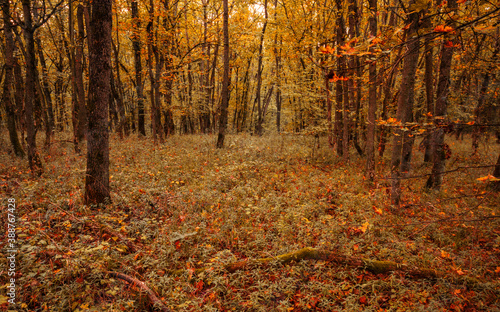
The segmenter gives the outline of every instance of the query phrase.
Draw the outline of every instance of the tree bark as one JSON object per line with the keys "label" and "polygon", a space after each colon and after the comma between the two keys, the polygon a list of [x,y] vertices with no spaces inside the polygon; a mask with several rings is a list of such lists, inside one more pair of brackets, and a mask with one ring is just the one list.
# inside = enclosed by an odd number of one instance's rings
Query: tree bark
{"label": "tree bark", "polygon": [[89,48],[89,98],[88,105],[89,123],[87,157],[87,164],[84,201],[85,205],[93,205],[102,204],[110,201],[109,177],[109,151],[108,108],[110,92],[111,55],[112,4],[111,0],[102,0],[91,2],[91,27],[90,32],[92,39]]}
{"label": "tree bark", "polygon": [[87,109],[85,103],[85,92],[83,79],[84,63],[84,43],[85,33],[83,17],[84,15],[84,11],[83,7],[80,3],[77,8],[77,19],[78,31],[76,39],[76,49],[74,65],[75,67],[75,80],[78,105],[78,128],[77,133],[78,141],[80,142],[84,140],[86,135],[87,129]]}
{"label": "tree bark", "polygon": [[[428,123],[432,120],[430,114],[435,115],[434,106],[434,101],[433,86],[434,82],[433,75],[433,47],[431,43],[431,39],[428,35],[425,40],[424,46],[425,54],[425,71],[424,75],[425,83],[426,96],[427,116],[426,118]],[[430,133],[425,136],[424,140],[424,146],[425,150],[424,155],[424,162],[430,162],[432,159],[432,146],[430,143],[431,134]],[[427,17],[427,20],[430,21],[430,17]],[[431,25],[429,22],[429,26]]]}
{"label": "tree bark", "polygon": [[[401,199],[401,179],[409,170],[409,166],[411,159],[412,149],[414,138],[407,129],[405,129],[407,123],[413,121],[413,111],[414,95],[415,77],[419,54],[419,40],[417,36],[419,12],[410,13],[406,22],[408,26],[406,37],[407,39],[405,46],[406,50],[406,57],[403,64],[402,77],[398,100],[397,114],[396,118],[402,125],[395,130],[395,135],[393,141],[393,147],[391,165],[391,197],[392,203],[395,207],[399,207]],[[410,5],[416,1],[411,0]]]}
{"label": "tree bark", "polygon": [[147,135],[146,134],[145,127],[145,117],[144,104],[143,93],[142,70],[141,45],[140,38],[140,30],[141,24],[139,16],[138,5],[137,1],[131,1],[131,12],[133,21],[134,29],[132,37],[132,41],[134,54],[135,71],[136,93],[137,97],[138,115],[138,126],[139,134],[143,136]]}
{"label": "tree bark", "polygon": [[[444,119],[446,115],[450,85],[450,77],[451,65],[454,49],[454,34],[449,33],[444,36],[441,51],[441,58],[435,108],[434,109],[434,123],[435,129],[432,135],[431,144],[433,152],[433,167],[430,175],[425,186],[428,188],[439,190],[442,183],[442,173],[445,167],[444,134]],[[451,11],[455,11],[457,7],[456,0],[448,0],[448,7]],[[450,21],[450,25],[454,25],[453,21]]]}
{"label": "tree bark", "polygon": [[345,57],[341,55],[341,51],[340,47],[344,44],[344,37],[345,29],[344,21],[341,9],[342,9],[342,4],[340,0],[337,0],[336,3],[338,12],[337,13],[336,48],[338,57],[337,58],[337,70],[336,93],[335,126],[334,124],[335,140],[335,144],[338,157],[343,155],[343,120],[343,108],[344,94],[343,79],[345,74],[344,67]]}
{"label": "tree bark", "polygon": [[224,41],[223,62],[224,70],[223,74],[222,95],[221,112],[219,122],[219,131],[217,143],[217,148],[223,148],[224,144],[225,134],[227,126],[228,113],[229,95],[229,85],[230,81],[229,70],[229,36],[228,21],[229,17],[228,0],[223,0],[223,31]]}
{"label": "tree bark", "polygon": [[4,52],[5,56],[5,77],[4,81],[2,102],[5,108],[7,117],[7,125],[9,133],[9,138],[16,156],[23,158],[25,154],[20,142],[17,131],[15,106],[12,100],[12,92],[14,73],[13,73],[15,64],[14,53],[15,45],[13,39],[13,34],[10,21],[10,5],[8,0],[1,0],[1,7],[3,12],[4,30],[5,48]]}
{"label": "tree bark", "polygon": [[26,49],[26,53],[25,58],[26,66],[25,91],[24,95],[25,113],[25,118],[27,133],[27,146],[29,167],[33,175],[40,176],[43,172],[43,168],[40,156],[37,150],[36,141],[36,132],[33,113],[34,103],[36,75],[35,57],[34,36],[35,30],[33,26],[31,12],[31,0],[22,0],[24,20],[24,28],[23,26]]}
{"label": "tree bark", "polygon": [[[366,162],[366,175],[370,181],[373,181],[375,176],[375,153],[374,149],[375,131],[375,118],[377,106],[377,75],[376,56],[372,54],[371,57],[369,67],[369,100],[368,115],[367,138],[366,153],[367,157]],[[369,21],[370,36],[373,38],[377,38],[377,0],[369,0],[369,8],[370,12]],[[375,49],[375,45],[370,46],[370,52],[374,53]]]}
{"label": "tree bark", "polygon": [[258,136],[263,135],[263,124],[264,120],[262,104],[261,93],[262,82],[263,62],[263,51],[264,39],[267,26],[268,18],[267,5],[268,1],[264,0],[264,18],[265,18],[260,37],[259,52],[257,72],[257,81],[256,98],[255,100],[257,104],[257,122],[255,127],[255,131]]}
{"label": "tree bark", "polygon": [[479,146],[479,139],[481,135],[482,130],[480,125],[481,125],[483,117],[483,108],[488,89],[491,79],[491,73],[494,72],[494,65],[499,53],[500,49],[500,42],[496,42],[496,47],[490,60],[491,64],[483,75],[483,81],[479,92],[479,96],[475,110],[474,108],[475,122],[476,126],[473,131],[472,136],[472,143],[473,155],[477,154]]}

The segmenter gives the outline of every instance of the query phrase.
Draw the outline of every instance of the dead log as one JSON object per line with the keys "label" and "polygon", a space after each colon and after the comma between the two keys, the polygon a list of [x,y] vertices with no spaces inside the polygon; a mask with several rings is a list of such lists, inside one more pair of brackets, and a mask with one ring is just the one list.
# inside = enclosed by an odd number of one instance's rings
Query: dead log
{"label": "dead log", "polygon": [[[389,261],[383,261],[359,258],[351,256],[341,255],[328,251],[323,251],[313,248],[307,247],[300,250],[284,254],[274,257],[255,259],[250,259],[227,264],[223,267],[228,271],[233,272],[244,269],[255,265],[259,265],[277,261],[282,264],[286,264],[293,261],[297,262],[301,260],[321,260],[354,268],[362,268],[376,274],[387,273],[395,271],[404,272],[407,276],[415,278],[424,278],[428,279],[443,278],[451,279],[454,282],[466,284],[469,286],[490,287],[498,288],[498,285],[492,285],[483,282],[476,278],[467,276],[452,275],[446,272],[427,268],[420,268],[416,266]],[[182,275],[186,270],[173,270],[168,273],[174,275]],[[197,274],[205,271],[209,268],[200,268],[191,273]]]}

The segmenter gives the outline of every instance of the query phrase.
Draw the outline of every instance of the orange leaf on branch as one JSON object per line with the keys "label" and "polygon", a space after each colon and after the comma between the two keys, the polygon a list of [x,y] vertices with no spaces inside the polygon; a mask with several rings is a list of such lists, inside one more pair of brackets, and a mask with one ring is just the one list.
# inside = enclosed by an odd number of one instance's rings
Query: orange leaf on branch
{"label": "orange leaf on branch", "polygon": [[446,33],[450,32],[454,32],[454,28],[453,28],[449,26],[442,25],[438,25],[434,28],[434,32],[442,32]]}

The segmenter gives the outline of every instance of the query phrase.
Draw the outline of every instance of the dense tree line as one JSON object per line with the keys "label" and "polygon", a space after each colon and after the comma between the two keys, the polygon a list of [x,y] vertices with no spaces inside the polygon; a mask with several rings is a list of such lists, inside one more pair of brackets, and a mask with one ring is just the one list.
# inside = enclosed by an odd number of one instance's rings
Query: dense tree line
{"label": "dense tree line", "polygon": [[260,135],[271,132],[300,132],[327,135],[332,151],[348,163],[353,151],[366,158],[366,172],[371,181],[375,178],[376,150],[380,158],[391,144],[393,204],[400,204],[400,180],[409,174],[415,139],[421,139],[427,160],[433,164],[427,184],[427,188],[440,189],[445,164],[446,152],[445,135],[451,131],[470,133],[472,138],[471,152],[477,152],[479,142],[483,137],[499,133],[498,52],[500,47],[499,6],[495,2],[454,0],[442,1],[411,0],[407,1],[378,0],[274,1],[186,1],[176,0],[88,1],[2,0],[2,112],[15,155],[23,158],[26,150],[31,171],[38,175],[43,174],[43,166],[38,150],[36,136],[42,130],[45,136],[45,146],[49,146],[55,132],[71,131],[76,153],[81,151],[81,142],[87,139],[87,166],[86,203],[99,203],[109,197],[108,166],[108,131],[115,131],[122,137],[135,133],[161,143],[172,134],[219,133],[217,147],[223,147],[225,133],[247,131]]}

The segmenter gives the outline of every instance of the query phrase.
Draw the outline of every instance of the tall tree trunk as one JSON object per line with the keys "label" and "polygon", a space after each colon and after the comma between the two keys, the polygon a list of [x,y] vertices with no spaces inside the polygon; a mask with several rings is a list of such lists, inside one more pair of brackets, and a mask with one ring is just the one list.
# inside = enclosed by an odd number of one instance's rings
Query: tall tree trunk
{"label": "tall tree trunk", "polygon": [[[431,173],[425,187],[439,190],[442,183],[442,172],[444,171],[445,165],[444,136],[444,120],[446,113],[448,100],[451,65],[454,49],[454,34],[448,33],[444,36],[442,44],[440,61],[439,76],[434,113],[434,123],[435,129],[432,135],[431,144],[433,152],[433,167]],[[456,0],[448,0],[448,7],[451,11],[455,11],[457,7]],[[451,19],[450,23],[453,27],[454,23]]]}
{"label": "tall tree trunk", "polygon": [[[148,59],[148,69],[151,89],[150,93],[151,107],[151,121],[154,143],[158,144],[158,138],[161,144],[163,141],[163,133],[161,129],[160,95],[159,89],[160,85],[160,76],[164,63],[164,59],[158,50],[157,43],[158,39],[158,20],[155,21],[154,2],[150,0],[149,17],[149,21],[147,27],[148,41],[147,39]],[[153,73],[153,59],[155,64],[155,70]]]}
{"label": "tall tree trunk", "polygon": [[[275,97],[276,105],[276,120],[277,132],[280,133],[281,131],[281,112],[282,108],[281,83],[281,47],[282,43],[280,39],[280,46],[278,50],[278,32],[276,32],[274,42],[274,48],[276,72],[275,71],[276,77],[276,93]],[[278,0],[275,0],[274,7],[275,8],[274,17],[275,22],[278,23],[277,17],[278,7]],[[329,96],[329,89],[327,92],[327,99]],[[330,113],[330,125],[331,123],[331,111]],[[331,107],[331,101],[330,104]]]}
{"label": "tall tree trunk", "polygon": [[137,97],[138,117],[138,126],[139,134],[143,136],[147,135],[146,134],[145,127],[145,119],[144,102],[143,93],[142,70],[141,45],[140,38],[140,30],[141,24],[139,16],[138,4],[137,1],[131,1],[131,10],[134,28],[132,36],[132,40],[134,55],[135,71],[136,93]]}
{"label": "tall tree trunk", "polygon": [[78,31],[76,39],[76,49],[74,65],[75,67],[75,79],[77,91],[78,111],[78,129],[77,134],[79,143],[85,139],[87,129],[87,109],[85,103],[85,92],[83,79],[84,63],[84,42],[85,34],[83,17],[84,15],[84,11],[83,7],[80,3],[77,8],[77,19]]}
{"label": "tall tree trunk", "polygon": [[204,97],[200,103],[199,112],[200,110],[199,120],[200,118],[200,130],[202,133],[206,133],[210,131],[211,126],[210,119],[210,100],[211,96],[210,81],[210,64],[211,46],[208,40],[208,17],[207,8],[210,0],[202,0],[203,8],[203,37],[204,53],[205,61],[202,66],[201,84]]}
{"label": "tall tree trunk", "polygon": [[[210,119],[210,113],[208,115],[208,120],[210,125],[209,132],[211,133],[215,131],[216,123],[215,116],[217,112],[214,108],[215,104],[215,93],[216,89],[215,78],[217,73],[216,68],[217,70],[217,64],[219,49],[219,37],[215,46],[213,59],[211,69],[208,91],[208,103],[209,111],[213,114],[211,122]],[[216,32],[219,33],[219,31]]]}
{"label": "tall tree trunk", "polygon": [[[68,56],[71,73],[72,93],[72,110],[73,138],[75,152],[80,153],[81,151],[79,144],[80,138],[80,130],[82,125],[80,125],[78,115],[79,117],[79,109],[82,99],[77,82],[76,61],[75,51],[73,50],[75,45],[73,5],[73,1],[68,1],[68,11],[69,45],[66,40],[64,40],[65,48]],[[61,22],[61,32],[63,31],[63,27]]]}
{"label": "tall tree trunk", "polygon": [[53,104],[51,94],[52,93],[49,86],[48,73],[47,67],[41,45],[41,42],[39,38],[36,38],[35,40],[37,44],[40,63],[42,70],[42,79],[40,88],[41,94],[45,104],[44,111],[44,118],[46,119],[45,128],[45,134],[46,136],[45,145],[46,149],[50,144],[51,138],[53,134],[54,128],[54,121]]}
{"label": "tall tree trunk", "polygon": [[267,26],[268,18],[267,5],[268,1],[264,0],[264,14],[265,18],[260,38],[259,51],[258,63],[257,72],[257,87],[256,92],[257,114],[257,122],[255,127],[255,131],[258,136],[263,135],[263,125],[264,119],[262,106],[261,91],[262,82],[263,62],[263,52],[264,38]]}
{"label": "tall tree trunk", "polygon": [[[366,156],[367,154],[366,167],[366,174],[370,181],[373,181],[375,177],[375,153],[374,149],[375,131],[375,121],[377,105],[377,73],[376,58],[374,54],[370,60],[369,69],[369,98],[367,135]],[[370,12],[369,21],[370,36],[373,38],[377,38],[377,0],[369,0],[369,8]],[[375,49],[375,45],[370,47],[370,52],[374,53]]]}
{"label": "tall tree trunk", "polygon": [[25,118],[27,133],[27,144],[29,167],[33,175],[40,176],[43,172],[43,168],[40,156],[37,150],[36,141],[36,132],[33,113],[35,92],[36,73],[35,58],[34,35],[35,30],[33,26],[31,12],[31,0],[22,0],[24,20],[24,35],[26,47],[25,61],[26,63],[26,71],[24,100],[25,108]]}
{"label": "tall tree trunk", "polygon": [[1,7],[3,12],[4,30],[5,48],[4,52],[5,56],[5,76],[3,90],[3,97],[2,102],[5,108],[7,116],[7,125],[9,133],[9,136],[15,155],[19,157],[23,158],[25,154],[18,137],[16,122],[16,112],[14,104],[12,101],[12,92],[14,73],[13,73],[15,64],[14,53],[15,45],[13,39],[13,34],[10,21],[10,5],[8,0],[1,0]]}
{"label": "tall tree trunk", "polygon": [[120,72],[119,51],[120,46],[118,32],[116,34],[117,45],[113,45],[113,49],[115,58],[116,84],[112,83],[111,85],[113,96],[116,101],[117,105],[118,121],[117,130],[121,139],[123,139],[123,135],[128,136],[129,134],[129,129],[126,116],[125,110],[125,106],[123,98],[123,89]]}
{"label": "tall tree trunk", "polygon": [[89,123],[87,157],[87,163],[84,202],[87,205],[94,205],[109,202],[110,198],[109,177],[109,143],[108,120],[108,107],[110,92],[111,58],[111,44],[112,40],[111,36],[112,24],[112,0],[101,0],[91,2],[91,27],[90,32],[92,39],[89,48],[89,94],[88,109]]}
{"label": "tall tree trunk", "polygon": [[[396,129],[393,141],[393,146],[391,166],[391,177],[392,181],[391,190],[391,199],[394,206],[399,207],[401,199],[401,180],[405,174],[409,169],[414,138],[409,132],[404,130],[406,123],[413,121],[413,111],[414,95],[415,77],[419,54],[419,39],[416,35],[418,28],[419,12],[412,12],[408,17],[406,24],[409,25],[406,36],[407,40],[405,45],[406,55],[403,65],[402,74],[402,79],[398,98],[397,119],[402,124],[402,128]],[[416,1],[411,0],[410,5]]]}
{"label": "tall tree trunk", "polygon": [[[388,112],[389,104],[392,105],[396,98],[395,96],[392,96],[393,101],[392,99],[389,103],[389,98],[391,98],[393,86],[395,81],[394,77],[397,77],[397,74],[399,66],[393,66],[393,68],[389,71],[389,75],[386,77],[383,89],[383,93],[382,110],[380,118],[383,120],[387,120],[388,116]],[[388,130],[386,126],[382,125],[381,124],[379,134],[379,143],[378,145],[379,157],[383,157],[386,149],[387,138]],[[396,22],[395,13],[391,11],[391,14],[384,13],[388,16],[389,20],[386,26],[389,31],[393,31],[395,27]],[[399,64],[401,57],[403,46],[401,45],[397,54],[395,58],[395,64]],[[389,55],[387,64],[391,64],[391,58]]]}
{"label": "tall tree trunk", "polygon": [[494,72],[494,65],[499,53],[500,47],[500,41],[496,41],[496,47],[490,61],[490,65],[486,71],[483,75],[483,80],[481,88],[479,92],[479,97],[476,106],[474,110],[475,120],[475,127],[472,134],[472,143],[473,155],[477,154],[479,146],[479,139],[481,135],[481,125],[483,117],[483,111],[485,99],[487,92],[491,79],[491,73]]}
{"label": "tall tree trunk", "polygon": [[[25,148],[24,132],[26,127],[25,120],[23,113],[24,107],[23,109],[24,103],[24,86],[25,82],[22,76],[22,71],[19,59],[15,56],[14,52],[14,62],[13,66],[15,90],[14,95],[16,114],[16,118],[18,123],[18,127],[21,132],[21,145]],[[16,46],[13,47],[16,49]]]}
{"label": "tall tree trunk", "polygon": [[228,21],[229,17],[228,0],[223,0],[223,40],[224,47],[223,54],[224,70],[223,74],[222,95],[221,112],[219,122],[219,131],[217,143],[217,148],[222,148],[224,145],[225,134],[227,126],[228,113],[229,95],[229,86],[230,82],[229,69],[229,38]]}
{"label": "tall tree trunk", "polygon": [[343,115],[345,112],[343,111],[344,93],[343,81],[345,73],[344,69],[345,57],[341,55],[341,47],[344,43],[344,39],[345,29],[344,19],[342,13],[342,0],[336,0],[337,10],[337,20],[336,43],[336,48],[338,57],[337,60],[336,103],[335,116],[335,123],[334,130],[336,139],[335,144],[338,157],[343,155]]}
{"label": "tall tree trunk", "polygon": [[[432,119],[430,115],[435,115],[434,104],[433,97],[434,99],[433,88],[434,83],[433,78],[433,47],[431,41],[432,40],[428,35],[425,40],[424,46],[425,54],[425,73],[424,75],[425,79],[426,101],[427,111],[427,115],[426,119],[429,124]],[[430,143],[431,139],[431,135],[430,133],[425,136],[424,140],[424,146],[425,150],[424,155],[424,162],[430,162],[432,157],[432,146]],[[430,17],[427,17],[427,20],[430,21]],[[432,26],[429,22],[427,26]]]}
{"label": "tall tree trunk", "polygon": [[[344,133],[343,158],[345,163],[349,163],[349,144],[352,139],[353,147],[356,143],[355,139],[356,135],[355,132],[357,131],[356,127],[357,121],[356,116],[352,114],[357,112],[357,108],[360,105],[357,102],[359,90],[357,86],[358,80],[356,68],[358,62],[357,60],[358,56],[350,55],[348,63],[349,68],[348,71],[349,79],[346,81],[347,85],[347,97],[343,99],[345,100],[349,99],[347,106],[347,114],[344,115]],[[358,17],[358,13],[357,0],[349,0],[348,13],[348,18],[349,28],[346,35],[348,35],[349,41],[353,40],[356,36],[356,30],[359,18]]]}

